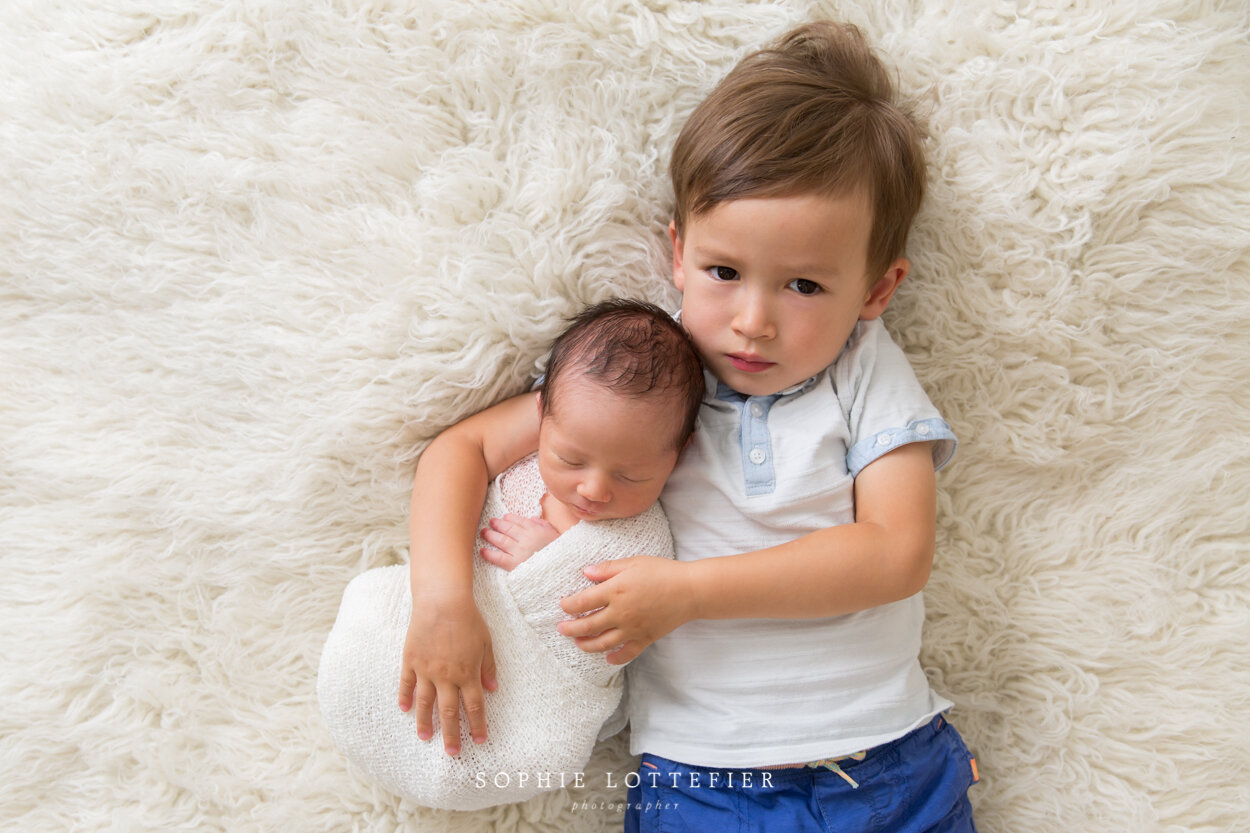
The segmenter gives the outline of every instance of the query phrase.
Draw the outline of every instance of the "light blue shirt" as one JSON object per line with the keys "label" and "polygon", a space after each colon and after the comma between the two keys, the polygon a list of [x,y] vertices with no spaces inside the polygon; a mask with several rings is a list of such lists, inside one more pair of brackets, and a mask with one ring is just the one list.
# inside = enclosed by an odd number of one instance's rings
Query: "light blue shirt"
{"label": "light blue shirt", "polygon": [[[918,662],[924,602],[919,596],[846,616],[807,620],[698,620],[682,626],[651,646],[627,669],[632,753],[648,752],[698,766],[748,767],[793,763],[852,753],[899,737],[951,705],[931,691]],[[854,478],[886,452],[916,441],[930,441],[935,467],[942,467],[954,452],[955,438],[926,395],[906,359],[878,319],[859,323],[835,363],[804,383],[771,396],[743,396],[707,374],[708,386],[696,432],[660,498],[672,526],[678,559],[688,561],[770,548],[818,530],[854,521]]]}

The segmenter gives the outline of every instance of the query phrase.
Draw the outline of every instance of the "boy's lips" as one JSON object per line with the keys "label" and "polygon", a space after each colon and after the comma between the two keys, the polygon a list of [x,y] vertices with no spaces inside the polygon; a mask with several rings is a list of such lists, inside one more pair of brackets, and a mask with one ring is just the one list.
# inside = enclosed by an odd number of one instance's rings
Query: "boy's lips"
{"label": "boy's lips", "polygon": [[727,354],[727,358],[734,368],[742,372],[753,373],[762,372],[776,365],[774,362],[765,361],[757,355],[744,353],[738,353],[734,354]]}

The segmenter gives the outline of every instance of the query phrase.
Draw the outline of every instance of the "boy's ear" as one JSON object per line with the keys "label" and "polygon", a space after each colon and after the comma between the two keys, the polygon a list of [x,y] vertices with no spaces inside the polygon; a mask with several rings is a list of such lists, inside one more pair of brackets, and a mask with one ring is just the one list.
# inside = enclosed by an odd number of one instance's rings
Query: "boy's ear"
{"label": "boy's ear", "polygon": [[673,280],[678,291],[684,292],[684,274],[682,268],[682,240],[676,229],[675,221],[671,221],[669,225],[669,232],[673,250]]}
{"label": "boy's ear", "polygon": [[905,258],[899,258],[892,262],[883,276],[873,285],[869,291],[859,316],[860,320],[871,320],[877,318],[883,313],[896,290],[909,273],[910,269],[910,262]]}

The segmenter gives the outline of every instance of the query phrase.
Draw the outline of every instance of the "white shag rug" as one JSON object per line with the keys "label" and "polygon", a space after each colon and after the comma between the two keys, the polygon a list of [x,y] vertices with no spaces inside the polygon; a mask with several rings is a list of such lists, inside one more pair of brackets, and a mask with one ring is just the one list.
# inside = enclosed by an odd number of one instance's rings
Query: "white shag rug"
{"label": "white shag rug", "polygon": [[414,458],[440,428],[524,386],[563,316],[606,296],[634,295],[669,304],[667,154],[685,115],[741,54],[804,19],[829,14],[862,24],[930,114],[932,191],[911,243],[914,272],[885,319],[963,442],[941,479],[939,554],[929,590],[926,668],[977,755],[984,780],[972,793],[981,831],[1237,831],[1250,819],[1250,418],[1245,405],[1250,369],[1250,31],[1245,3],[1144,0],[861,2],[484,2],[9,0],[0,12],[0,829],[19,831],[615,831],[629,759],[622,738],[599,746],[582,787],[471,815],[417,809],[369,786],[333,750],[315,704],[313,674],[344,585],[364,568],[406,561],[406,503]]}

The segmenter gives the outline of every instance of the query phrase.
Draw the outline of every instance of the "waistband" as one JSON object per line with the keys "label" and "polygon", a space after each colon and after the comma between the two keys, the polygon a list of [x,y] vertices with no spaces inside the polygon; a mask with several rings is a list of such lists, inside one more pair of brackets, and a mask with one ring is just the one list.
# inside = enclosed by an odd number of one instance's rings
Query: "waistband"
{"label": "waistband", "polygon": [[827,769],[843,779],[853,788],[858,789],[859,784],[844,768],[852,768],[856,765],[891,750],[897,749],[923,735],[936,733],[944,728],[946,721],[943,714],[938,714],[929,722],[896,739],[869,749],[846,755],[804,762],[762,767],[758,770],[773,773],[797,770],[820,769]]}

